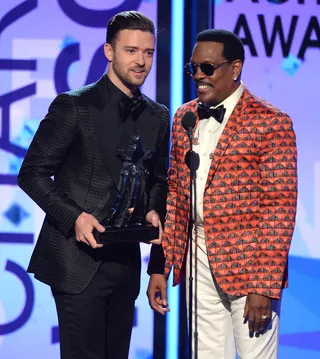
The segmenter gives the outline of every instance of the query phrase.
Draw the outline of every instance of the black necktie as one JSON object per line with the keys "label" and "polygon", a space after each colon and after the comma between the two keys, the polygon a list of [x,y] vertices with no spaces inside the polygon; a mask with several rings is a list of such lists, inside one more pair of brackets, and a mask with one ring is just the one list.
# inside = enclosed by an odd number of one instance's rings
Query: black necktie
{"label": "black necktie", "polygon": [[207,119],[211,117],[214,117],[217,122],[222,123],[226,110],[224,106],[222,105],[221,105],[216,108],[210,108],[210,105],[209,105],[202,103],[198,103],[197,109],[200,120],[203,119]]}

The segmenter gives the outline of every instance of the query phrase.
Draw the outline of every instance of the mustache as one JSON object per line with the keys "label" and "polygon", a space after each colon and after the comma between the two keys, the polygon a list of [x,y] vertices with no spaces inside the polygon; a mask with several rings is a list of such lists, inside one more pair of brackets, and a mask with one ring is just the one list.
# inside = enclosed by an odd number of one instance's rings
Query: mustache
{"label": "mustache", "polygon": [[141,70],[145,71],[146,69],[145,64],[144,66],[140,66],[132,68],[130,69],[133,70]]}
{"label": "mustache", "polygon": [[195,83],[197,87],[201,85],[205,85],[208,86],[213,87],[212,84],[211,84],[207,82],[203,81],[199,80],[201,81],[195,81]]}

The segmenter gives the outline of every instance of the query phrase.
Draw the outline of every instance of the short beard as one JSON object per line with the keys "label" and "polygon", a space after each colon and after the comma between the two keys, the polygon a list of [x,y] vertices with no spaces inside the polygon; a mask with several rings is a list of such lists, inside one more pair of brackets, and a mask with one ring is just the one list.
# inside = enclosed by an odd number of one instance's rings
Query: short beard
{"label": "short beard", "polygon": [[136,81],[130,77],[121,67],[117,65],[117,62],[115,58],[112,63],[113,68],[114,72],[116,75],[121,81],[121,82],[129,88],[142,86],[147,76],[146,76],[140,80],[137,79]]}

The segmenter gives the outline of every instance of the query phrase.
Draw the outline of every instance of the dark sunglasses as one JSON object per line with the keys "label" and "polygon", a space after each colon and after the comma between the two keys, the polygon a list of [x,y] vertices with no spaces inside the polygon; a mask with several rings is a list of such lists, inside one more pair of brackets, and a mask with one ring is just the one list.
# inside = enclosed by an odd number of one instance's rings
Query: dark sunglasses
{"label": "dark sunglasses", "polygon": [[201,72],[207,76],[211,76],[213,75],[215,70],[216,70],[223,65],[230,62],[228,61],[230,60],[225,60],[225,61],[217,65],[212,64],[208,63],[192,63],[192,62],[185,64],[185,69],[188,75],[193,76],[196,74],[198,66],[200,68]]}

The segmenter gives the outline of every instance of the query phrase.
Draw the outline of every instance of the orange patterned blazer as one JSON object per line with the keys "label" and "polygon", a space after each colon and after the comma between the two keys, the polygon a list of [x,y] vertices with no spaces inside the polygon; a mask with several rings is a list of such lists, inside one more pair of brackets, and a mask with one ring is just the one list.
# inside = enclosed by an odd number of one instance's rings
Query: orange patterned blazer
{"label": "orange patterned blazer", "polygon": [[[243,93],[231,115],[216,147],[207,180],[203,203],[204,215],[204,225],[207,251],[211,270],[218,284],[225,293],[238,296],[254,293],[279,299],[281,290],[288,285],[287,274],[288,254],[295,224],[297,193],[296,141],[291,119],[286,114],[253,95],[245,88]],[[196,109],[197,99],[180,106],[175,115],[172,130],[172,147],[170,157],[169,182],[169,192],[167,202],[167,214],[162,244],[165,257],[165,274],[168,276],[173,266],[174,285],[179,284],[184,268],[188,238],[187,231],[189,211],[189,172],[184,159],[189,147],[188,137],[181,123],[182,117],[188,110],[194,112],[199,122]]]}

